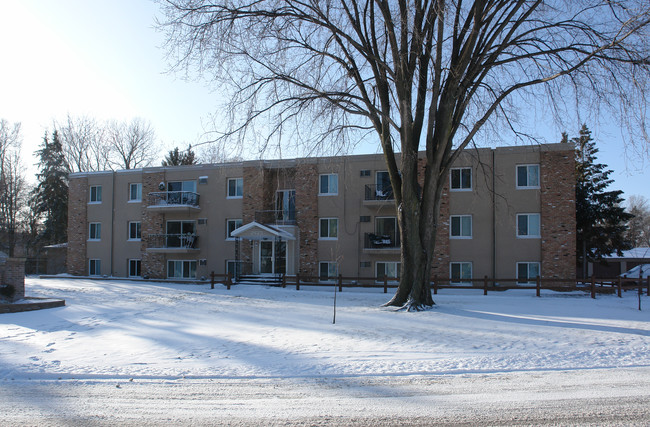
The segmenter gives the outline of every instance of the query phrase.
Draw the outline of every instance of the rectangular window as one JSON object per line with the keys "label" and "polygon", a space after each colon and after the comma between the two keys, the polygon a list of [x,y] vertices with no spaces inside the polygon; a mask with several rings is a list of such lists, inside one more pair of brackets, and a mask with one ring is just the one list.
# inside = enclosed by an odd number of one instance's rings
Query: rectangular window
{"label": "rectangular window", "polygon": [[132,202],[140,202],[142,198],[142,184],[140,183],[131,183],[129,186],[129,201]]}
{"label": "rectangular window", "polygon": [[168,263],[168,278],[192,279],[196,279],[196,273],[197,261],[191,261],[169,260]]}
{"label": "rectangular window", "polygon": [[319,195],[338,195],[338,174],[325,174],[320,176],[320,182]]}
{"label": "rectangular window", "polygon": [[243,198],[243,178],[228,178],[228,198]]}
{"label": "rectangular window", "polygon": [[319,235],[320,239],[337,239],[338,233],[338,218],[320,218],[320,228]]}
{"label": "rectangular window", "polygon": [[392,281],[398,281],[400,277],[401,269],[401,262],[376,262],[376,273],[377,281],[383,281],[383,277],[385,276]]}
{"label": "rectangular window", "polygon": [[517,188],[520,189],[535,188],[539,188],[539,164],[531,164],[529,165],[517,165]]}
{"label": "rectangular window", "polygon": [[526,238],[540,238],[540,214],[536,213],[531,213],[529,214],[517,214],[516,218],[517,222],[517,237]]}
{"label": "rectangular window", "polygon": [[456,284],[469,284],[473,283],[469,280],[472,278],[472,262],[451,262],[450,265],[450,273],[451,283]]}
{"label": "rectangular window", "polygon": [[141,277],[141,260],[139,259],[130,259],[129,262],[129,277]]}
{"label": "rectangular window", "polygon": [[389,174],[387,171],[380,171],[376,173],[376,200],[392,200],[394,196]]}
{"label": "rectangular window", "polygon": [[371,171],[369,170],[361,170],[360,172],[360,176],[363,177],[369,177],[371,175]]}
{"label": "rectangular window", "polygon": [[101,203],[102,199],[102,187],[100,186],[90,186],[90,203]]}
{"label": "rectangular window", "polygon": [[296,219],[295,190],[278,190],[276,193],[276,206],[275,219],[278,224],[285,224],[294,222]]}
{"label": "rectangular window", "polygon": [[460,191],[467,191],[472,189],[472,168],[455,168],[450,170],[450,174],[451,190]]}
{"label": "rectangular window", "polygon": [[90,223],[89,226],[89,240],[100,240],[101,238],[101,223]]}
{"label": "rectangular window", "polygon": [[472,239],[472,215],[455,215],[451,216],[450,237],[458,239]]}
{"label": "rectangular window", "polygon": [[537,262],[519,262],[516,264],[517,272],[517,284],[523,284],[534,283],[537,277],[540,276],[540,264]]}
{"label": "rectangular window", "polygon": [[131,221],[133,222],[129,222],[129,240],[140,240],[141,238],[141,222],[137,221]]}
{"label": "rectangular window", "polygon": [[232,232],[238,228],[242,226],[242,219],[228,219],[227,222],[227,234],[226,239],[230,239],[230,240],[234,239],[232,236]]}
{"label": "rectangular window", "polygon": [[100,276],[101,274],[101,260],[97,259],[93,259],[89,260],[89,275],[92,276]]}
{"label": "rectangular window", "polygon": [[333,280],[337,278],[338,274],[338,266],[336,262],[319,262],[319,279],[322,281],[329,280]]}
{"label": "rectangular window", "polygon": [[166,226],[165,247],[172,248],[196,249],[196,240],[195,221],[167,221]]}

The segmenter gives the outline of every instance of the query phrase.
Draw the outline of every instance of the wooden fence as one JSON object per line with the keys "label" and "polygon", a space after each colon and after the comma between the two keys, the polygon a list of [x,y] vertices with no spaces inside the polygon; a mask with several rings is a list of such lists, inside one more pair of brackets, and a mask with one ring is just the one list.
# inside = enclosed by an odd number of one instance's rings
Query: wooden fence
{"label": "wooden fence", "polygon": [[[485,296],[489,292],[502,291],[510,289],[534,289],[539,298],[542,289],[558,291],[581,291],[590,292],[592,298],[596,298],[597,293],[615,293],[622,298],[622,291],[637,290],[639,294],[645,293],[650,297],[650,278],[629,278],[625,277],[603,278],[592,277],[586,280],[537,277],[534,282],[524,283],[519,283],[519,279],[511,278],[500,279],[484,277],[484,278],[463,279],[461,283],[455,283],[449,278],[432,277],[431,284],[434,295],[441,289],[482,289]],[[281,287],[294,286],[297,291],[302,287],[315,286],[337,286],[340,293],[345,288],[357,289],[362,288],[380,288],[386,294],[389,288],[398,288],[397,278],[389,277],[374,277],[340,276],[324,281],[317,276],[281,275]],[[235,283],[231,273],[225,274],[217,274],[211,272],[211,289],[214,289],[215,283],[223,283],[229,290]]]}

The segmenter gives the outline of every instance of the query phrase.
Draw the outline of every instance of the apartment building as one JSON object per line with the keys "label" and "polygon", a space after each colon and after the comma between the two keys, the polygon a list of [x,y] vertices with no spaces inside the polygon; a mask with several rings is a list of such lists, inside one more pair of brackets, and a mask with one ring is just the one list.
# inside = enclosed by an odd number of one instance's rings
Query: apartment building
{"label": "apartment building", "polygon": [[[325,279],[338,275],[367,277],[400,275],[400,239],[391,184],[381,155],[354,155],[348,156],[213,164],[71,174],[69,187],[68,272],[74,275],[183,279],[194,280],[209,277],[210,272],[262,275],[297,274]],[[451,169],[443,196],[438,235],[432,276],[449,278],[459,284],[472,277],[518,278],[523,284],[537,277],[575,278],[575,218],[573,146],[567,143],[465,150]]]}

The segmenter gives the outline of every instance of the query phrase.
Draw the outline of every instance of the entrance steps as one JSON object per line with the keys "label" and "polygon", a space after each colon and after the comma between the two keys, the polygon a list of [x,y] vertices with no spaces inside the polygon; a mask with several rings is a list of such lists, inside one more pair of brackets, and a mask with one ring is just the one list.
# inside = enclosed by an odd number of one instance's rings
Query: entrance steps
{"label": "entrance steps", "polygon": [[282,286],[282,275],[242,275],[236,283],[239,284],[263,285],[270,286]]}

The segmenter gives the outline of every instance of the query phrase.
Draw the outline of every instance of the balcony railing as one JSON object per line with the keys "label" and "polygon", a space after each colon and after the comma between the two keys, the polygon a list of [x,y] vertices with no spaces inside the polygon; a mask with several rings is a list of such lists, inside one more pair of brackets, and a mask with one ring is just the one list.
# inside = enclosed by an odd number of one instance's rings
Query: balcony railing
{"label": "balcony railing", "polygon": [[167,191],[165,192],[153,192],[148,194],[149,198],[149,207],[162,207],[160,208],[177,206],[188,207],[199,207],[199,194],[188,191]]}
{"label": "balcony railing", "polygon": [[364,244],[364,249],[399,249],[401,244],[400,240],[400,236],[397,232],[395,233],[383,234],[365,233]]}
{"label": "balcony railing", "polygon": [[177,250],[181,251],[192,250],[198,250],[198,237],[196,234],[186,233],[184,234],[150,234],[148,240],[148,248],[155,250]]}
{"label": "balcony railing", "polygon": [[391,186],[383,186],[374,184],[372,185],[365,185],[365,201],[394,201],[394,196],[393,191]]}
{"label": "balcony railing", "polygon": [[262,224],[288,225],[292,225],[296,223],[296,211],[292,209],[287,210],[271,210],[255,211],[255,221]]}

